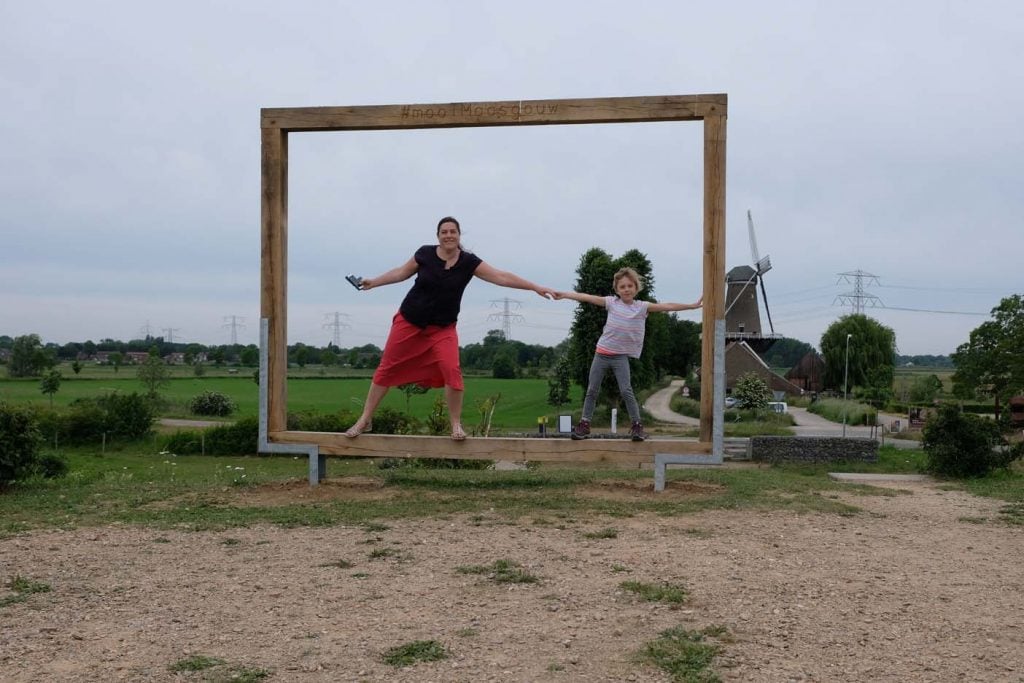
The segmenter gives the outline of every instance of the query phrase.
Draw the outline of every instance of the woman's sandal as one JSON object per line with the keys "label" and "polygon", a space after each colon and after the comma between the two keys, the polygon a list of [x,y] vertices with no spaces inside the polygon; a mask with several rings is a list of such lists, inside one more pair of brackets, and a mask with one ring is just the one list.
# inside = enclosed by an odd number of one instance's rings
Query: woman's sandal
{"label": "woman's sandal", "polygon": [[452,426],[451,439],[454,441],[464,441],[466,438],[466,434],[461,424],[457,424]]}
{"label": "woman's sandal", "polygon": [[364,427],[359,426],[359,421],[343,433],[345,437],[354,438],[365,432],[369,432],[372,431],[372,421],[367,422]]}

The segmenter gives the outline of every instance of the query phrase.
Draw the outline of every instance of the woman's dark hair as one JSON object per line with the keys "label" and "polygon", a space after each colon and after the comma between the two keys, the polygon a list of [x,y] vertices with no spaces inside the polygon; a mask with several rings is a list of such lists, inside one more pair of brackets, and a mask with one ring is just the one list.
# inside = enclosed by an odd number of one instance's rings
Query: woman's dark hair
{"label": "woman's dark hair", "polygon": [[439,234],[441,225],[445,223],[454,223],[456,226],[459,233],[461,234],[461,227],[458,220],[451,216],[445,216],[438,221],[437,227],[436,234]]}

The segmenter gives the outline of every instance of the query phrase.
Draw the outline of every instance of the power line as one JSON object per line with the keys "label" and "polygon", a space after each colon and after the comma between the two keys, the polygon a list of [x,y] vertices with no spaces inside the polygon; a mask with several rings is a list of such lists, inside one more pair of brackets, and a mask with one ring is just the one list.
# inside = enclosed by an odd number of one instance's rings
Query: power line
{"label": "power line", "polygon": [[340,348],[340,334],[342,329],[348,329],[351,327],[348,323],[341,320],[341,318],[348,318],[348,314],[343,314],[339,312],[324,314],[329,322],[323,324],[322,329],[333,329],[332,337],[334,346]]}
{"label": "power line", "polygon": [[488,321],[495,320],[502,320],[502,328],[505,340],[512,341],[511,328],[511,324],[513,320],[518,323],[526,322],[524,316],[510,311],[513,307],[517,309],[521,307],[521,302],[516,300],[512,300],[507,297],[502,299],[491,301],[492,308],[497,306],[499,303],[503,304],[503,312],[490,314],[487,319]]}
{"label": "power line", "polygon": [[232,315],[223,317],[225,323],[222,327],[231,329],[231,345],[237,345],[237,330],[239,327],[243,329],[245,328],[244,322],[244,318]]}
{"label": "power line", "polygon": [[865,293],[865,278],[871,285],[871,281],[878,282],[878,276],[859,270],[839,274],[840,279],[837,284],[842,281],[851,282],[851,277],[855,289],[851,292],[838,295],[833,303],[838,302],[842,305],[850,304],[853,308],[853,314],[863,314],[864,307],[884,307],[884,303],[876,296]]}
{"label": "power line", "polygon": [[910,308],[883,306],[884,310],[890,310],[916,312],[961,315],[976,316],[986,316],[990,314],[986,313],[960,311],[953,311]]}
{"label": "power line", "polygon": [[168,343],[173,343],[173,338],[174,332],[180,331],[180,328],[160,328],[166,335],[165,341]]}

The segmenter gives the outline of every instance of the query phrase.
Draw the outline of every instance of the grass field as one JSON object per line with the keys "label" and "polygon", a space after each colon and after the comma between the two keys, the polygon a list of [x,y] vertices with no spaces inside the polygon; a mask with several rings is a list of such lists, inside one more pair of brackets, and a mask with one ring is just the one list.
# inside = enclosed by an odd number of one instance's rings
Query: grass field
{"label": "grass field", "polygon": [[[70,464],[69,476],[54,480],[31,480],[8,488],[0,497],[0,538],[32,529],[73,527],[123,523],[169,528],[221,529],[265,523],[287,526],[323,526],[372,520],[488,511],[513,516],[527,512],[632,515],[645,510],[668,516],[703,509],[786,509],[796,513],[813,510],[846,514],[851,508],[834,500],[830,492],[852,489],[850,484],[836,484],[826,475],[836,464],[669,470],[668,479],[716,484],[718,492],[673,502],[655,497],[644,501],[594,497],[577,492],[580,486],[607,480],[651,480],[652,471],[609,467],[542,466],[520,471],[496,471],[408,468],[381,470],[371,459],[329,459],[328,477],[353,477],[378,483],[369,488],[390,492],[379,497],[339,501],[311,499],[265,506],[232,503],[237,497],[256,489],[279,490],[285,483],[304,487],[308,466],[305,457],[235,457],[167,456],[138,443],[105,451],[85,448],[60,451]],[[1008,501],[1008,522],[1020,524],[1024,493],[1024,469],[1019,462],[1012,472],[949,486]],[[922,465],[923,452],[882,447],[878,463],[841,463],[844,471],[917,473]]]}
{"label": "grass field", "polygon": [[[538,417],[547,416],[551,425],[557,424],[557,415],[579,411],[581,404],[578,390],[572,392],[576,400],[558,410],[547,404],[547,380],[539,379],[500,380],[489,378],[466,377],[464,423],[474,425],[481,421],[478,404],[500,394],[491,427],[498,430],[536,430]],[[224,376],[175,376],[160,392],[167,404],[161,414],[166,417],[190,418],[186,405],[192,397],[205,391],[216,391],[231,397],[239,407],[233,417],[258,416],[258,387],[251,376]],[[308,412],[333,413],[343,409],[358,413],[370,385],[370,378],[320,378],[315,376],[290,378],[288,384],[288,412]],[[76,399],[97,397],[113,391],[145,393],[143,385],[134,375],[121,369],[123,374],[84,378],[65,377],[54,399],[54,406],[66,406]],[[49,405],[49,398],[41,393],[39,379],[0,379],[0,400],[16,404]],[[442,389],[410,396],[407,409],[414,416],[422,420],[428,415],[436,398],[443,395]],[[406,394],[397,388],[391,390],[381,406],[406,412]]]}

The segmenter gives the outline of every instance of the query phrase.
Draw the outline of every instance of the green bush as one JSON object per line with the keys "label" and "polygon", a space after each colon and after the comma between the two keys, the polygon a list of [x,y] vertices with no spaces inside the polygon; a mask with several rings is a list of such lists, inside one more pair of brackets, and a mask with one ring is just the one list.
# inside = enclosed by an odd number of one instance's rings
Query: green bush
{"label": "green bush", "polygon": [[314,412],[288,413],[287,418],[287,429],[293,431],[338,432],[345,432],[359,417],[347,410],[342,410],[337,413],[330,413],[326,414]]}
{"label": "green bush", "polygon": [[259,433],[259,420],[255,417],[248,417],[239,420],[233,424],[212,427],[204,431],[206,455],[248,455],[257,453],[257,444]]}
{"label": "green bush", "polygon": [[101,443],[105,434],[108,441],[118,439],[125,441],[134,441],[150,435],[155,417],[154,407],[147,398],[135,392],[128,394],[114,392],[101,397],[77,399],[67,409],[36,409],[36,415],[41,433],[46,441],[54,441],[59,445],[84,445]]}
{"label": "green bush", "polygon": [[48,440],[52,439],[59,444],[70,445],[81,445],[101,442],[105,430],[106,418],[105,412],[95,399],[77,399],[65,410],[39,411],[41,429]]}
{"label": "green bush", "polygon": [[155,415],[153,404],[144,396],[136,392],[125,394],[113,392],[96,400],[105,413],[105,425],[108,436],[112,436],[126,440],[136,440],[147,436],[151,433]]}
{"label": "green bush", "polygon": [[1008,448],[996,422],[963,412],[954,404],[943,404],[937,409],[936,414],[928,419],[923,429],[922,446],[925,452],[925,466],[928,471],[940,476],[957,478],[982,477],[999,468],[1008,467],[1013,460],[1021,455],[1021,450]]}
{"label": "green bush", "polygon": [[168,436],[161,450],[178,455],[199,454],[203,452],[203,435],[197,430],[178,430]]}
{"label": "green bush", "polygon": [[231,398],[220,392],[207,390],[189,399],[188,408],[191,413],[196,415],[211,416],[230,416],[238,407]]}
{"label": "green bush", "polygon": [[41,439],[36,420],[29,410],[0,403],[0,486],[32,474],[39,458],[38,451]]}
{"label": "green bush", "polygon": [[420,422],[414,418],[404,413],[392,408],[384,408],[377,411],[373,418],[373,433],[380,434],[413,434],[418,432],[420,427]]}

